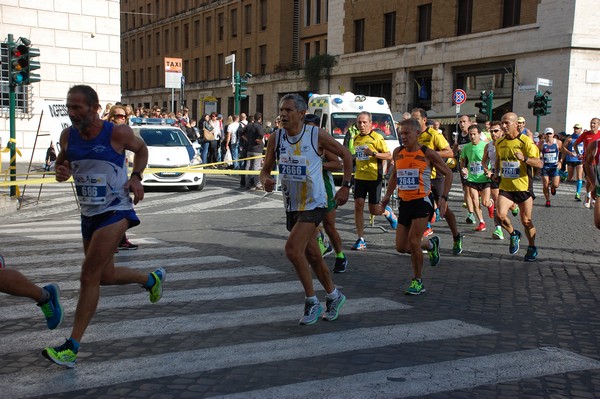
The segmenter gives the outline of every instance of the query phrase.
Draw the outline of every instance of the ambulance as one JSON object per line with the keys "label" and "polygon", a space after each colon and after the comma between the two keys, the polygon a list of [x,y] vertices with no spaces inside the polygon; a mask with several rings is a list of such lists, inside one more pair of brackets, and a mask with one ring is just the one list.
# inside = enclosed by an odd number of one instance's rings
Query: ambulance
{"label": "ambulance", "polygon": [[363,111],[367,111],[372,114],[373,130],[381,134],[385,139],[390,152],[393,152],[395,148],[399,146],[398,136],[392,114],[387,102],[384,98],[360,95],[356,95],[350,92],[346,92],[342,94],[314,94],[310,96],[308,106],[308,112],[316,115],[320,117],[320,127],[328,131],[338,142],[343,143],[344,138],[348,128],[356,122],[357,115]]}

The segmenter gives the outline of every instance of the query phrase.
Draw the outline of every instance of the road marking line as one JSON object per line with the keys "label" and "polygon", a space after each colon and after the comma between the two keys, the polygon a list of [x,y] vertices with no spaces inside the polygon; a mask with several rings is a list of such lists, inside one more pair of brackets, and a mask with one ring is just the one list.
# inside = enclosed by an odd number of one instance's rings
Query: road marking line
{"label": "road marking line", "polygon": [[[109,323],[102,323],[90,325],[86,331],[84,338],[85,343],[153,336],[205,331],[221,328],[232,328],[244,326],[283,322],[294,322],[298,320],[302,312],[302,303],[293,305],[204,314],[195,314],[187,316],[173,316]],[[0,336],[0,354],[12,353],[15,349],[24,351],[41,349],[54,341],[59,342],[70,333],[70,326],[42,334],[38,331]],[[349,300],[343,309],[343,315],[411,309],[411,306],[383,298],[361,298]]]}
{"label": "road marking line", "polygon": [[[262,266],[250,266],[248,267],[224,268],[219,269],[195,271],[191,272],[170,272],[168,275],[168,282],[178,281],[199,280],[205,279],[242,277],[251,276],[262,275],[285,274],[285,272],[274,269],[270,267]],[[68,290],[79,290],[80,286],[80,280],[60,280],[58,284],[62,293]],[[44,281],[37,284],[43,286],[52,283],[51,281]],[[0,293],[0,296],[9,296],[8,294]]]}
{"label": "road marking line", "polygon": [[[151,306],[158,306],[168,304],[186,302],[213,301],[294,293],[304,292],[302,286],[297,280],[282,282],[228,286],[226,290],[221,286],[183,290],[168,291],[157,304]],[[139,294],[135,294],[101,297],[98,306],[98,310],[109,309],[114,309],[126,307],[149,306],[148,297],[145,291],[141,290]],[[42,317],[38,308],[33,303],[26,305],[4,307],[0,313],[0,320],[11,320],[29,317]],[[61,301],[64,311],[68,313],[74,312],[77,302],[76,298]],[[317,291],[322,292],[322,287],[316,278],[313,283]],[[167,285],[168,283],[168,272],[167,274]]]}
{"label": "road marking line", "polygon": [[388,399],[415,396],[422,396],[460,389],[468,389],[483,385],[493,385],[505,382],[600,368],[600,362],[559,348],[540,348],[534,349],[462,359],[402,368],[350,375],[344,377],[299,383],[259,390],[223,396],[219,397],[223,399],[245,398],[300,398],[315,397],[355,399],[369,398]]}
{"label": "road marking line", "polygon": [[[217,263],[230,263],[239,262],[239,260],[224,256],[200,256],[198,257],[191,257],[168,259],[151,259],[138,261],[116,262],[114,266],[121,267],[128,267],[134,269],[143,269],[149,272],[159,267],[190,266]],[[74,266],[62,266],[42,268],[22,268],[18,270],[29,277],[47,276],[57,274],[61,275],[70,273],[77,274],[81,272],[81,265]],[[59,264],[62,258],[54,262]]]}
{"label": "road marking line", "polygon": [[[62,368],[37,369],[28,374],[22,372],[0,375],[0,390],[5,396],[13,398],[40,395],[47,395],[82,390],[151,378],[158,378],[220,369],[319,356],[356,350],[374,348],[433,340],[451,339],[486,334],[494,334],[494,330],[456,320],[446,320],[409,324],[362,328],[323,334],[313,334],[307,336],[179,352],[175,351],[158,355],[144,356],[126,359],[114,359],[102,362],[82,361],[74,370],[66,371]],[[308,335],[311,327],[296,327],[305,329]]]}

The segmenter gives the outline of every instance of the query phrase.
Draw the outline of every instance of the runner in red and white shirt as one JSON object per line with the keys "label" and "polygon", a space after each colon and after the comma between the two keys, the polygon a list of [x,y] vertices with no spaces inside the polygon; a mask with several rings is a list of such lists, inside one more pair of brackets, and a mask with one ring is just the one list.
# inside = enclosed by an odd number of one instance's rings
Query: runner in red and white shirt
{"label": "runner in red and white shirt", "polygon": [[[585,153],[588,146],[592,141],[600,140],[600,118],[593,118],[590,122],[590,130],[584,131],[577,139],[574,144],[574,150],[580,159],[585,159]],[[583,204],[583,207],[590,208],[591,204],[591,187],[588,179],[586,177],[586,189],[587,193],[586,198]],[[579,154],[577,146],[580,142],[584,144],[584,152],[581,154]]]}

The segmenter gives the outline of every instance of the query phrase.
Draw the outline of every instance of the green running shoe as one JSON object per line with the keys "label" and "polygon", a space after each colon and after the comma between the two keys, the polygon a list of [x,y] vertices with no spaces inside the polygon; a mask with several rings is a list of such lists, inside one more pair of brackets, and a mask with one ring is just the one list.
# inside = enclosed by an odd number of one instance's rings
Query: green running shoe
{"label": "green running shoe", "polygon": [[71,340],[67,339],[63,345],[56,347],[47,347],[42,351],[42,355],[51,361],[59,365],[64,366],[68,368],[74,368],[76,362],[77,354],[74,350],[73,344]]}
{"label": "green running shoe", "polygon": [[433,268],[434,267],[438,265],[440,260],[439,251],[439,245],[440,239],[436,236],[429,239],[429,241],[432,245],[432,249],[428,249],[428,253],[430,264]]}
{"label": "green running shoe", "polygon": [[459,234],[459,238],[458,239],[454,241],[453,248],[453,253],[454,255],[458,255],[462,253],[463,252],[463,248],[462,243],[463,245],[463,239],[462,235]]}
{"label": "green running shoe", "polygon": [[409,295],[419,295],[425,292],[426,292],[426,290],[422,282],[417,279],[413,279],[409,288],[407,289],[405,293]]}
{"label": "green running shoe", "polygon": [[150,274],[154,277],[155,281],[154,285],[150,288],[146,288],[149,293],[150,302],[155,303],[159,301],[162,297],[163,291],[162,283],[166,280],[166,272],[163,268],[159,268]]}
{"label": "green running shoe", "polygon": [[512,214],[515,218],[519,213],[519,208],[518,206],[516,207],[512,210],[511,211]]}
{"label": "green running shoe", "polygon": [[502,228],[498,226],[494,231],[492,234],[492,238],[494,239],[503,240],[504,238]]}

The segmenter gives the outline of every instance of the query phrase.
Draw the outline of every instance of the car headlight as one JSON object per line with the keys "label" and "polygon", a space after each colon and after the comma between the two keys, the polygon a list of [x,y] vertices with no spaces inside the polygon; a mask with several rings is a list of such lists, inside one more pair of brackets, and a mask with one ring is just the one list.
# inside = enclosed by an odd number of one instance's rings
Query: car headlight
{"label": "car headlight", "polygon": [[202,163],[202,159],[201,159],[200,155],[196,155],[191,159],[190,164],[193,165],[198,165]]}

